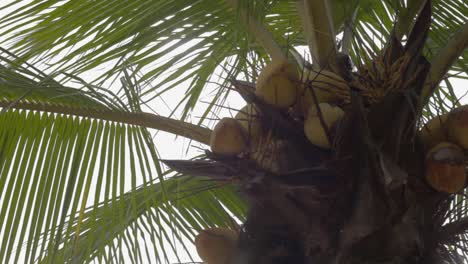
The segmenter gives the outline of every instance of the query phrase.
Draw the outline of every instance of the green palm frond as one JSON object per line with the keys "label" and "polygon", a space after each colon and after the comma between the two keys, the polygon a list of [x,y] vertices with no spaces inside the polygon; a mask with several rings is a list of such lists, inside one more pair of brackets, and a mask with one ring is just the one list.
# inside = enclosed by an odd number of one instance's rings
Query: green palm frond
{"label": "green palm frond", "polygon": [[[14,11],[0,20],[0,26],[9,28],[4,34],[13,51],[25,58],[45,62],[51,59],[55,60],[54,67],[76,74],[94,70],[105,64],[107,68],[98,80],[104,81],[121,73],[129,64],[144,73],[137,82],[157,81],[155,85],[147,86],[141,94],[141,100],[146,102],[168,91],[184,81],[193,79],[179,105],[184,106],[183,119],[197,105],[201,92],[220,64],[231,56],[246,58],[249,51],[264,52],[247,37],[248,33],[240,21],[237,12],[228,9],[222,1],[133,1],[129,4],[121,1],[102,1],[58,2],[51,0],[41,0],[24,6],[19,0]],[[352,28],[355,41],[352,54],[366,60],[380,50],[396,20],[395,13],[402,14],[402,21],[399,25],[400,36],[409,32],[418,7],[410,6],[409,12],[399,1],[351,1],[335,0],[332,7],[336,32],[340,33],[356,11],[356,16]],[[253,17],[264,23],[281,46],[285,48],[306,44],[294,1],[239,1],[241,8],[246,8]],[[435,17],[427,48],[429,58],[434,51],[443,46],[452,33],[463,23],[466,5],[462,0],[448,1],[433,1]],[[229,73],[235,78],[246,66],[241,59]],[[464,54],[462,59],[451,68],[458,72],[463,69],[467,59]],[[209,107],[222,102],[222,96],[214,98]],[[224,88],[221,93],[229,93]]]}
{"label": "green palm frond", "polygon": [[[201,229],[213,224],[226,225],[231,217],[226,211],[241,220],[246,208],[233,189],[220,187],[202,180],[171,178],[160,166],[157,150],[147,129],[133,124],[132,118],[140,116],[147,122],[158,123],[159,117],[141,112],[138,90],[128,75],[122,81],[121,97],[88,84],[82,89],[67,87],[38,70],[16,64],[1,56],[3,63],[0,67],[0,104],[4,107],[0,116],[0,169],[0,192],[3,205],[0,210],[1,227],[0,262],[57,263],[68,261],[82,261],[105,257],[109,262],[123,258],[112,249],[126,250],[125,256],[137,262],[146,253],[140,250],[136,238],[153,240],[157,255],[150,258],[155,261],[168,261],[167,253],[177,256],[181,247],[186,248],[187,243],[193,240],[194,228]],[[184,253],[187,257],[193,252],[185,248]],[[169,234],[166,227],[179,233]],[[126,115],[128,122],[120,121]],[[180,122],[172,119],[173,126]]]}
{"label": "green palm frond", "polygon": [[[189,177],[179,178],[172,177],[164,182],[164,189],[161,183],[151,183],[138,187],[134,192],[128,192],[112,201],[104,202],[87,209],[80,217],[69,224],[68,233],[66,228],[62,230],[66,235],[64,243],[54,257],[47,255],[40,263],[54,263],[70,260],[74,262],[81,262],[93,259],[105,259],[122,258],[109,249],[118,239],[120,244],[125,238],[133,247],[128,248],[128,244],[123,247],[126,257],[131,259],[140,258],[149,259],[148,263],[153,263],[160,255],[160,260],[169,261],[169,256],[173,255],[177,258],[185,254],[192,258],[187,242],[193,242],[194,235],[201,230],[213,225],[222,226],[228,226],[234,224],[233,217],[243,219],[245,212],[245,206],[233,189],[227,186],[221,188],[205,181]],[[142,243],[146,240],[153,242],[144,245],[152,250],[143,251]],[[169,234],[168,229],[174,233]]]}
{"label": "green palm frond", "polygon": [[[226,12],[226,5],[218,1],[200,1],[194,2],[180,1],[133,1],[129,4],[118,1],[84,1],[58,4],[51,0],[44,0],[21,6],[21,1],[17,3],[18,7],[14,12],[0,20],[1,27],[10,26],[9,30],[3,33],[10,37],[7,42],[13,44],[13,50],[25,57],[46,60],[61,55],[65,55],[55,65],[63,64],[62,69],[78,73],[93,69],[107,62],[114,64],[102,77],[121,72],[125,64],[137,65],[138,69],[145,69],[146,75],[140,80],[153,79],[170,70],[175,70],[171,65],[178,64],[179,71],[175,71],[162,81],[177,79],[185,79],[196,76],[203,82],[212,73],[213,67],[194,72],[194,68],[204,69],[210,59],[215,66],[231,55],[238,55],[240,51],[252,48],[245,36],[245,29],[236,18],[236,12]],[[343,23],[349,19],[357,8],[355,35],[366,41],[382,36],[385,40],[396,19],[389,14],[396,12],[403,13],[399,32],[409,32],[404,27],[410,27],[408,16],[419,9],[412,7],[408,15],[398,1],[350,1],[334,0],[333,5],[335,25],[339,33],[343,28]],[[242,7],[249,8],[254,17],[263,18],[267,26],[281,44],[291,46],[305,44],[294,1],[240,1]],[[463,1],[434,1],[435,19],[430,39],[433,43],[430,48],[435,49],[444,45],[445,41],[464,20],[466,5]],[[177,48],[187,51],[180,54],[170,56],[166,55]],[[376,34],[369,33],[369,28],[365,28],[359,23],[366,23]],[[201,90],[200,83],[193,83],[194,90]],[[147,93],[153,93],[155,88],[149,88]],[[464,60],[457,65],[464,65]]]}
{"label": "green palm frond", "polygon": [[[294,1],[238,0],[240,10],[235,10],[222,1],[203,0],[199,1],[166,0],[145,1],[95,0],[72,1],[39,0],[35,1],[17,1],[3,8],[14,8],[12,12],[0,18],[3,40],[0,58],[0,151],[0,237],[0,263],[12,261],[51,263],[88,261],[94,259],[105,262],[118,262],[125,256],[136,262],[169,261],[169,254],[190,254],[189,246],[196,231],[212,225],[226,226],[232,217],[243,220],[246,206],[230,186],[221,187],[213,183],[187,177],[175,177],[162,168],[148,128],[160,129],[205,143],[209,141],[210,129],[142,113],[147,104],[186,83],[187,87],[176,108],[182,108],[181,120],[185,120],[199,104],[208,82],[221,75],[215,94],[202,110],[199,125],[225,102],[231,91],[228,87],[229,78],[242,76],[254,81],[260,66],[269,60],[267,52],[256,42],[239,15],[243,10],[264,25],[281,49],[289,50],[307,43]],[[352,41],[349,53],[357,64],[367,63],[382,49],[396,23],[398,37],[404,40],[411,28],[422,1],[412,1],[407,8],[398,0],[379,1],[369,0],[333,0],[332,5],[335,30],[338,36],[346,29],[350,29]],[[464,0],[448,1],[434,0],[432,26],[425,48],[425,54],[430,61],[465,22],[468,8]],[[436,109],[447,112],[457,101],[450,79],[446,77],[440,89],[436,90],[426,111],[427,117]],[[454,76],[461,79],[467,72],[468,53],[464,53],[449,69]],[[95,70],[101,73],[89,83],[83,76]],[[121,81],[119,88],[106,88],[115,84],[113,80]]]}
{"label": "green palm frond", "polygon": [[[108,100],[104,100],[109,92],[101,93],[92,90],[88,91],[81,90],[70,87],[65,87],[54,79],[58,76],[48,75],[23,61],[20,61],[18,57],[14,56],[6,50],[1,49],[0,58],[0,98],[5,101],[9,101],[13,102],[20,101],[33,101],[37,103],[45,103],[59,105],[66,105],[70,107],[74,107],[78,106],[104,110],[102,109],[119,108],[114,104],[106,104],[106,102],[114,102],[113,98],[107,98]],[[25,66],[20,65],[25,63]]]}
{"label": "green palm frond", "polygon": [[[105,73],[104,77],[119,73],[129,64],[136,65],[138,70],[144,69],[145,75],[138,81],[153,80],[165,73],[157,82],[164,83],[173,82],[163,89],[149,88],[143,92],[142,97],[149,100],[156,94],[173,87],[183,80],[194,78],[187,95],[187,109],[194,106],[202,89],[214,70],[227,56],[237,54],[248,45],[238,41],[243,27],[235,27],[234,12],[230,15],[225,12],[226,6],[218,1],[199,1],[189,5],[184,1],[134,1],[129,5],[120,1],[104,1],[98,4],[94,1],[62,4],[50,10],[55,1],[42,1],[32,5],[25,6],[14,15],[5,17],[3,26],[17,19],[21,19],[23,25],[37,25],[33,28],[21,29],[22,24],[12,27],[14,39],[20,36],[26,41],[17,41],[13,46],[13,51],[27,58],[46,60],[66,51],[65,55],[58,63],[66,62],[62,69],[76,74],[93,69],[107,62],[115,63]],[[171,56],[167,56],[172,51],[179,48],[186,51]],[[48,26],[51,20],[58,28]],[[85,38],[86,44],[76,45]],[[32,14],[39,14],[34,19]]]}

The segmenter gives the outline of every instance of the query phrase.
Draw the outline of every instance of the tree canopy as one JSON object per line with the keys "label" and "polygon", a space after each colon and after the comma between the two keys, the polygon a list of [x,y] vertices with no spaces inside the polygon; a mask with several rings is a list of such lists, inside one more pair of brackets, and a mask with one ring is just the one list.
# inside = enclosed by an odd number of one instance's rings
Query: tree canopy
{"label": "tree canopy", "polygon": [[[194,260],[192,243],[197,232],[211,226],[229,226],[245,219],[247,204],[233,186],[176,173],[163,165],[164,149],[154,142],[155,131],[164,131],[207,145],[214,121],[230,111],[229,102],[234,93],[230,82],[237,78],[253,83],[259,72],[274,56],[313,57],[314,62],[323,59],[312,50],[298,53],[313,40],[323,51],[329,45],[311,37],[311,29],[303,28],[302,16],[296,0],[281,1],[215,0],[186,1],[178,0],[105,0],[60,1],[50,0],[24,0],[0,5],[0,11],[6,13],[0,19],[1,44],[0,57],[0,234],[0,262],[52,263],[97,261],[102,262],[118,262],[125,257],[136,263],[168,262],[174,254],[177,261]],[[342,52],[348,53],[357,66],[369,63],[382,49],[392,35],[405,43],[425,0],[402,1],[332,0],[332,23],[315,20],[316,25],[334,32]],[[427,102],[423,110],[426,119],[461,105],[453,85],[454,80],[466,80],[468,55],[464,50],[468,44],[467,5],[463,0],[433,0],[432,5],[432,22],[422,53],[433,66],[427,81],[438,87],[425,93]],[[466,210],[453,208],[453,219],[465,216]],[[461,194],[455,201],[455,206],[466,201]],[[164,111],[161,105],[170,100],[170,107]],[[321,53],[327,60],[331,54]]]}

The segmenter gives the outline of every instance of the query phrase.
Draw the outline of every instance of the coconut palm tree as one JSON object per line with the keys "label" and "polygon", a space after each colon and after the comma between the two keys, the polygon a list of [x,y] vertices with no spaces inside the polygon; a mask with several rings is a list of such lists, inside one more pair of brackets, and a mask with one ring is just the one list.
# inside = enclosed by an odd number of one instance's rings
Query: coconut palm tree
{"label": "coconut palm tree", "polygon": [[[362,1],[290,0],[160,1],[84,0],[80,1],[26,0],[3,4],[0,25],[2,36],[0,59],[0,124],[0,263],[43,263],[122,262],[147,263],[197,261],[193,246],[196,234],[199,255],[223,252],[222,261],[229,263],[462,263],[467,257],[466,233],[468,220],[464,188],[466,180],[466,109],[461,107],[452,82],[466,79],[468,54],[464,51],[468,44],[467,5],[463,0]],[[154,131],[164,131],[200,143],[201,150],[190,160],[165,160],[165,149],[154,140]],[[221,243],[200,245],[199,241],[213,230],[209,227],[231,228],[235,235],[229,249]],[[238,94],[251,106],[242,119],[218,122],[231,109],[229,100]],[[237,136],[235,152],[225,151],[224,134]],[[171,97],[171,105],[163,116],[152,110]],[[288,95],[276,96],[292,88],[292,102],[278,103]],[[275,91],[271,97],[261,92],[263,88]],[[255,139],[253,125],[260,127]]]}

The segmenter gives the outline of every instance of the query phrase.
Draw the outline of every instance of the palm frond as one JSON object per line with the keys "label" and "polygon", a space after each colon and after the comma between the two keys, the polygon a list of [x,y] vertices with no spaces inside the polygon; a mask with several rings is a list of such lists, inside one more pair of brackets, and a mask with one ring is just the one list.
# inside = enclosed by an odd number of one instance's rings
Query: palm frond
{"label": "palm frond", "polygon": [[[64,86],[58,81],[31,66],[24,67],[1,56],[3,62],[0,66],[0,91],[2,111],[0,115],[0,199],[4,205],[0,210],[0,235],[5,238],[0,243],[0,262],[32,262],[55,263],[71,260],[87,261],[94,257],[106,259],[110,262],[122,258],[122,249],[127,252],[125,256],[136,262],[145,254],[137,245],[137,238],[152,240],[159,254],[151,258],[156,261],[168,260],[167,252],[179,253],[178,247],[187,248],[193,238],[193,227],[206,227],[208,222],[226,226],[229,211],[241,220],[244,210],[241,201],[232,190],[215,191],[211,183],[204,181],[197,183],[170,177],[160,165],[157,150],[147,128],[161,123],[158,116],[139,112],[141,107],[138,97],[139,89],[127,74],[122,81],[122,97],[86,83],[82,89]],[[188,201],[179,201],[180,189],[187,189]],[[165,119],[177,127],[181,121]],[[131,123],[138,119],[138,114],[143,118],[140,124]],[[166,228],[181,232],[170,235]],[[180,127],[181,131],[189,131],[190,127]],[[184,254],[188,256],[191,251],[185,248]],[[128,123],[122,120],[123,115],[128,117]],[[194,208],[186,203],[198,203]]]}
{"label": "palm frond", "polygon": [[[165,90],[170,89],[184,80],[194,79],[187,93],[185,110],[191,109],[199,97],[200,93],[206,82],[212,75],[216,66],[229,56],[237,54],[247,45],[244,28],[237,26],[235,12],[226,12],[226,7],[222,2],[204,1],[193,2],[181,1],[135,1],[129,6],[119,1],[105,1],[97,4],[93,1],[86,1],[79,4],[67,3],[56,5],[54,1],[45,0],[20,8],[0,22],[3,26],[20,19],[21,23],[12,27],[12,38],[6,41],[14,41],[13,50],[24,58],[32,58],[43,62],[60,54],[64,55],[55,65],[63,64],[60,69],[76,74],[91,70],[106,63],[115,64],[101,76],[105,79],[120,72],[128,65],[135,65],[138,71],[144,70],[145,74],[139,79],[140,82],[154,80],[159,77],[158,82],[167,85],[147,88],[142,94],[142,100],[149,99]],[[61,25],[58,29],[47,26],[53,20],[55,25]],[[33,29],[21,29],[26,25],[35,25]],[[30,39],[26,41],[17,41],[18,37]],[[176,49],[182,51],[176,54],[170,52]],[[239,70],[231,74],[237,75]],[[32,18],[33,13],[38,17]]]}
{"label": "palm frond", "polygon": [[[223,2],[209,1],[133,1],[129,4],[118,1],[82,1],[78,4],[66,2],[58,4],[52,0],[41,0],[28,5],[19,0],[14,11],[0,20],[0,26],[10,28],[2,34],[9,37],[6,42],[25,59],[31,58],[43,62],[54,60],[54,67],[76,74],[97,69],[103,65],[109,65],[98,80],[104,81],[122,73],[128,65],[134,65],[138,71],[145,72],[138,82],[156,81],[156,85],[147,86],[141,94],[142,101],[148,101],[187,80],[194,79],[178,106],[185,106],[182,117],[186,118],[191,110],[197,105],[202,90],[219,65],[230,56],[246,57],[247,52],[254,50],[265,53],[248,38],[248,31],[234,10],[229,10]],[[400,27],[402,32],[411,27],[413,21],[407,18],[418,8],[401,6],[400,1],[352,1],[334,0],[331,5],[337,34],[343,30],[343,26],[355,13],[356,17],[353,28],[355,41],[352,54],[356,58],[369,58],[381,48],[394,24],[398,21],[395,14],[402,13]],[[254,17],[265,23],[266,29],[273,34],[279,45],[284,48],[305,44],[299,18],[293,1],[238,1]],[[448,1],[433,1],[435,18],[429,39],[428,52],[444,46],[450,35],[463,23],[466,6],[462,0]],[[240,62],[230,73],[235,77],[247,66]],[[464,68],[466,57],[450,68],[458,72]],[[211,104],[219,104],[221,99],[217,96]]]}
{"label": "palm frond", "polygon": [[[231,226],[236,224],[234,218],[243,219],[245,212],[245,206],[234,190],[228,186],[222,187],[204,180],[187,177],[173,177],[163,182],[151,183],[138,187],[135,191],[126,193],[107,203],[103,202],[85,210],[80,216],[68,223],[69,227],[62,230],[67,234],[60,249],[54,256],[48,254],[40,263],[56,262],[66,260],[73,262],[81,262],[93,259],[119,259],[123,256],[115,256],[110,247],[120,240],[125,239],[130,242],[123,246],[124,254],[127,259],[145,258],[154,263],[160,255],[162,260],[169,261],[168,256],[173,255],[180,259],[185,255],[192,259],[193,247],[187,242],[192,242],[196,233],[210,226]],[[144,253],[142,245],[146,239],[152,242],[144,245],[152,247]],[[122,223],[117,225],[111,223]],[[171,230],[171,235],[167,230]]]}

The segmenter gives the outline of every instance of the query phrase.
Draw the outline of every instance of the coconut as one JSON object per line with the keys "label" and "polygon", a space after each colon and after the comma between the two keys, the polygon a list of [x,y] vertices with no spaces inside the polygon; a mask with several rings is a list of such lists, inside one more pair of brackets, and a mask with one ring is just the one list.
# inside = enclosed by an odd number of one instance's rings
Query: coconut
{"label": "coconut", "polygon": [[214,129],[211,134],[210,142],[210,146],[213,153],[218,154],[230,156],[234,156],[239,154],[243,152],[247,149],[247,137],[244,130],[238,120],[231,118],[222,118],[216,125]]}
{"label": "coconut", "polygon": [[447,123],[449,139],[463,148],[468,150],[468,105],[463,106],[453,110],[448,114]]}
{"label": "coconut", "polygon": [[422,141],[427,150],[442,142],[447,141],[448,138],[447,133],[448,125],[447,121],[448,113],[443,115],[437,116],[429,120],[422,128],[419,134]]}
{"label": "coconut", "polygon": [[317,71],[309,69],[306,69],[303,75],[303,85],[299,87],[298,104],[299,112],[306,115],[311,105],[315,103],[311,89],[312,88],[318,103],[340,103],[350,98],[350,89],[345,80],[344,80],[338,75],[330,71],[323,70],[321,71]]}
{"label": "coconut", "polygon": [[238,236],[237,232],[233,230],[225,228],[210,228],[202,231],[195,239],[195,243],[197,252],[201,259],[205,262],[209,264],[225,264],[234,252],[237,244]]}
{"label": "coconut", "polygon": [[464,188],[466,180],[465,166],[464,163],[464,156],[462,148],[454,144],[446,142],[443,142],[438,144],[430,150],[426,157],[426,171],[425,176],[426,180],[431,187],[440,192],[453,193],[459,192]]}
{"label": "coconut", "polygon": [[286,60],[281,60],[277,61],[273,61],[262,70],[258,77],[256,85],[256,95],[264,100],[268,103],[281,108],[287,108],[295,103],[297,95],[297,87],[299,83],[299,77],[298,72],[295,66]]}
{"label": "coconut", "polygon": [[309,110],[306,119],[304,123],[304,130],[305,134],[311,143],[315,145],[320,147],[329,149],[331,144],[328,139],[326,131],[333,132],[335,125],[340,118],[344,115],[344,111],[340,108],[327,103],[320,103],[318,106],[320,109],[326,128],[326,130],[322,125],[320,117],[316,105],[312,105]]}
{"label": "coconut", "polygon": [[250,145],[257,142],[262,133],[261,123],[259,119],[259,115],[257,109],[251,103],[245,106],[236,114],[235,119],[239,121],[240,125],[244,128],[248,137]]}

